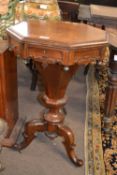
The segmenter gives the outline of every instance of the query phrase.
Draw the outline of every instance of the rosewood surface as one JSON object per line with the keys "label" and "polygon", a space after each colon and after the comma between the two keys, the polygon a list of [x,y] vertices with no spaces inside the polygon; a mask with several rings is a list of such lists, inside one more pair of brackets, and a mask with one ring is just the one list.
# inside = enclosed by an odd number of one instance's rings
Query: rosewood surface
{"label": "rosewood surface", "polygon": [[[4,119],[7,123],[8,127],[8,130],[7,137],[9,137],[15,126],[18,120],[18,97],[17,80],[17,73],[16,75],[17,69],[17,63],[16,58],[13,51],[9,51],[7,41],[2,41],[4,40],[0,41],[0,118]],[[12,139],[8,139],[4,140],[4,145],[11,145],[14,139],[13,137]]]}
{"label": "rosewood surface", "polygon": [[19,144],[13,146],[18,149],[22,149],[28,146],[32,141],[35,137],[35,132],[44,132],[50,138],[55,138],[56,136],[60,136],[64,138],[64,145],[67,153],[72,162],[77,166],[81,166],[83,164],[82,160],[78,158],[75,152],[75,147],[74,135],[71,129],[64,125],[64,115],[62,110],[67,100],[65,93],[68,86],[69,82],[76,71],[81,64],[88,64],[96,60],[103,59],[104,52],[107,45],[106,35],[104,31],[95,28],[84,24],[79,24],[67,22],[58,22],[36,21],[32,20],[27,22],[21,22],[21,23],[11,27],[7,30],[8,34],[9,42],[9,47],[13,49],[16,54],[20,54],[23,58],[27,58],[32,57],[37,63],[37,68],[41,75],[45,86],[45,92],[42,96],[43,105],[47,108],[46,109],[41,119],[35,120],[30,121],[25,124],[24,136],[24,140]]}

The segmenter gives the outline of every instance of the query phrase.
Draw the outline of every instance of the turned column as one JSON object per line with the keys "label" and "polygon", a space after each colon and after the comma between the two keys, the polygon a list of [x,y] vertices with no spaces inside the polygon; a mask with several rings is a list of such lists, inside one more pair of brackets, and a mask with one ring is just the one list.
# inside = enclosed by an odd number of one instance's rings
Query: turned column
{"label": "turned column", "polygon": [[111,130],[112,118],[111,118],[113,114],[117,101],[117,48],[113,46],[110,46],[110,55],[109,70],[108,81],[108,85],[106,93],[105,105],[104,120],[104,130],[106,134],[111,134]]}
{"label": "turned column", "polygon": [[74,148],[75,148],[74,134],[70,128],[64,125],[63,120],[64,122],[64,115],[62,111],[63,107],[66,103],[67,99],[65,95],[66,90],[71,79],[78,67],[78,63],[71,66],[65,66],[61,64],[56,62],[50,63],[37,62],[37,69],[40,73],[42,77],[45,88],[45,92],[42,97],[43,104],[46,108],[45,113],[44,111],[43,116],[40,121],[40,119],[35,120],[35,119],[26,123],[24,133],[24,140],[19,145],[15,144],[13,148],[18,149],[20,150],[27,147],[33,140],[35,137],[35,133],[38,132],[45,132],[46,136],[53,139],[58,136],[62,136],[64,140],[63,143],[67,153],[71,161],[77,166],[81,166],[83,165],[83,161],[82,160],[77,158]]}

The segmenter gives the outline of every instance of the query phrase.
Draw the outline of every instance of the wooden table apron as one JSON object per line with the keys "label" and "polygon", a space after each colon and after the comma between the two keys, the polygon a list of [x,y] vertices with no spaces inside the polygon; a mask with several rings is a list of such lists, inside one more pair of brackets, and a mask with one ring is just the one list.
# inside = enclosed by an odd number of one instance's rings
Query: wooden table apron
{"label": "wooden table apron", "polygon": [[23,142],[14,146],[18,149],[22,149],[28,146],[35,137],[34,133],[37,131],[42,132],[46,132],[47,137],[51,137],[62,136],[64,139],[64,145],[67,153],[69,157],[74,164],[78,166],[82,166],[82,160],[78,159],[75,153],[74,148],[74,135],[71,129],[65,126],[63,122],[64,120],[64,115],[61,111],[65,104],[67,99],[65,93],[67,87],[72,77],[75,73],[79,66],[83,64],[88,64],[94,62],[98,59],[103,59],[103,58],[107,44],[106,36],[105,32],[99,29],[83,24],[79,24],[67,22],[50,22],[36,21],[32,20],[27,22],[21,22],[21,23],[11,27],[7,30],[8,34],[9,44],[10,49],[13,49],[14,52],[22,57],[27,59],[30,57],[36,61],[37,68],[42,76],[43,81],[45,86],[45,93],[42,98],[43,102],[45,106],[48,110],[43,115],[43,120],[36,120],[30,121],[25,125],[24,138]]}

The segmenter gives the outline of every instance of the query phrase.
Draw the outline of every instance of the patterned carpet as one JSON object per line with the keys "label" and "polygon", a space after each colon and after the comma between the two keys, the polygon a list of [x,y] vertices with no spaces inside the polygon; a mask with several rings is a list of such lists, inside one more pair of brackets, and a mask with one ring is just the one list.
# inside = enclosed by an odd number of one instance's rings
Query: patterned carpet
{"label": "patterned carpet", "polygon": [[106,138],[103,132],[103,117],[105,93],[105,89],[107,85],[107,66],[106,66],[101,65],[100,68],[99,78],[99,82],[98,83],[94,75],[94,68],[92,65],[87,76],[87,100],[86,104],[87,110],[86,115],[85,136],[85,150],[86,156],[85,154],[86,160],[86,175],[117,175],[117,109],[115,109],[115,112],[113,116],[112,125],[112,130],[113,136],[111,135],[107,137]]}
{"label": "patterned carpet", "polygon": [[86,166],[85,164],[86,170],[86,175],[105,175],[105,170],[103,156],[102,142],[101,135],[101,124],[100,111],[99,100],[99,96],[98,85],[94,75],[94,67],[92,66],[90,66],[90,68],[88,72],[87,79],[86,84],[87,82],[87,89],[86,108],[86,116],[85,135],[85,150]]}
{"label": "patterned carpet", "polygon": [[[117,105],[114,112],[114,113],[112,117],[112,121],[111,125],[112,127],[112,131],[109,136],[105,136],[102,129],[102,141],[104,153],[104,157],[105,167],[107,175],[117,175]],[[104,112],[103,114],[104,108],[105,92],[105,90],[107,85],[108,79],[107,72],[108,66],[102,66],[100,67],[99,78],[99,95],[100,107],[101,115],[102,127],[103,129],[103,120]]]}

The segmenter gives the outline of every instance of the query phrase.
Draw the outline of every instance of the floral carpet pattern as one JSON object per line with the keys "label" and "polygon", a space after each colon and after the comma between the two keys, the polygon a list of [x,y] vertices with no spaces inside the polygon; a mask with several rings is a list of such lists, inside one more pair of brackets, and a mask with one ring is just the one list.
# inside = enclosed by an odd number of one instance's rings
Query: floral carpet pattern
{"label": "floral carpet pattern", "polygon": [[103,120],[104,112],[103,114],[104,109],[105,91],[107,84],[108,77],[107,76],[107,70],[108,66],[102,65],[100,67],[99,76],[99,78],[98,82],[95,77],[94,68],[94,66],[90,66],[90,68],[87,77],[87,88],[86,109],[86,115],[85,136],[85,143],[86,171],[85,175],[117,175],[117,108],[115,109],[114,114],[112,118],[112,134],[108,135],[108,137],[104,135],[103,128]]}
{"label": "floral carpet pattern", "polygon": [[86,167],[85,175],[105,175],[105,169],[103,157],[102,141],[101,136],[101,121],[100,114],[99,97],[98,84],[95,78],[94,71],[94,67],[90,65],[90,69],[89,69],[86,81],[87,85],[87,89],[86,106],[86,114],[85,133],[85,155],[86,163],[85,167]]}
{"label": "floral carpet pattern", "polygon": [[100,67],[99,78],[99,95],[100,109],[101,113],[102,129],[102,141],[104,153],[104,158],[106,173],[108,175],[117,175],[117,105],[115,108],[114,113],[112,117],[112,123],[111,121],[112,130],[110,134],[106,136],[105,135],[103,131],[103,122],[104,112],[103,114],[104,108],[105,92],[108,80],[107,72],[108,66],[108,65],[106,66],[102,66]]}

